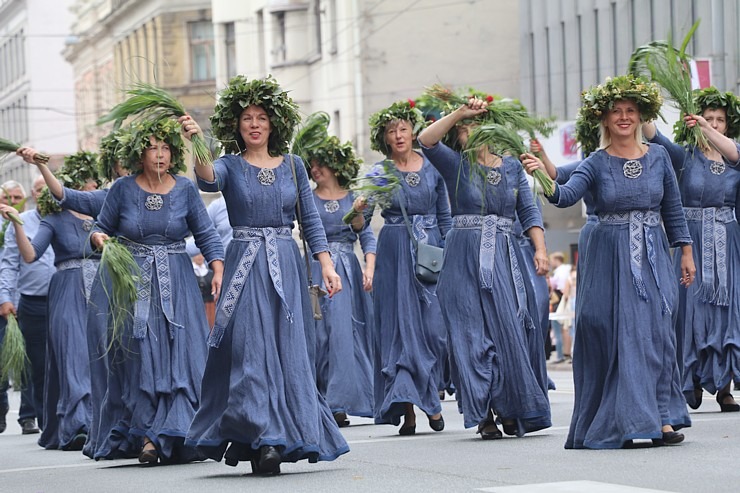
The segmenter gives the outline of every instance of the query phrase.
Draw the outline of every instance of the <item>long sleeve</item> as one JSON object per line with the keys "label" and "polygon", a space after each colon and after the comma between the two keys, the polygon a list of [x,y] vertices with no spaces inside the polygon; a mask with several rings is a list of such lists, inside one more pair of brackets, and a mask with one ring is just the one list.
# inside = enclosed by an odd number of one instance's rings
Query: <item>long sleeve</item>
{"label": "long sleeve", "polygon": [[297,156],[294,156],[291,164],[294,168],[296,175],[298,198],[300,202],[301,222],[304,237],[311,251],[315,255],[322,252],[328,251],[328,245],[322,223],[316,207],[305,166],[301,158]]}
{"label": "long sleeve", "polygon": [[64,210],[71,210],[95,218],[99,214],[108,193],[108,189],[89,191],[79,191],[64,187],[63,190],[63,196],[61,200],[56,201]]}
{"label": "long sleeve", "polygon": [[35,257],[34,261],[39,260],[48,248],[54,236],[54,228],[47,219],[43,219],[40,224],[38,230],[31,243],[35,253]]}
{"label": "long sleeve", "polygon": [[516,210],[518,219],[521,224],[522,231],[526,231],[533,227],[538,227],[544,230],[543,222],[540,210],[537,206],[535,197],[533,195],[526,178],[523,168],[519,165],[518,176],[519,180],[517,198]]}
{"label": "long sleeve", "polygon": [[566,183],[569,179],[571,175],[578,167],[582,161],[575,161],[565,165],[557,167],[556,172],[555,182],[562,185]]}
{"label": "long sleeve", "polygon": [[439,142],[431,147],[426,147],[419,143],[422,149],[424,154],[427,158],[443,177],[447,182],[451,182],[457,179],[460,173],[460,168],[462,164],[462,155],[447,146],[443,142]]}
{"label": "long sleeve", "polygon": [[437,195],[436,208],[437,222],[443,239],[447,233],[452,227],[452,221],[450,204],[446,186],[444,180],[440,174],[437,181],[436,191]]}
{"label": "long sleeve", "polygon": [[655,136],[649,141],[659,145],[666,149],[671,161],[673,169],[677,175],[683,169],[687,154],[687,150],[683,147],[673,142],[665,136],[656,128]]}
{"label": "long sleeve", "polygon": [[9,226],[6,232],[4,253],[0,262],[0,304],[8,302],[15,303],[19,269],[20,258],[16,240],[14,226]]}
{"label": "long sleeve", "polygon": [[358,234],[362,250],[365,255],[372,253],[376,253],[376,246],[377,242],[369,222],[366,222],[364,227]]}
{"label": "long sleeve", "polygon": [[661,213],[667,237],[672,247],[691,244],[692,242],[689,232],[682,205],[676,177],[666,161],[664,160],[665,169],[663,179],[663,198],[661,202]]}
{"label": "long sleeve", "polygon": [[225,257],[223,245],[210,217],[208,216],[205,205],[203,203],[194,184],[189,181],[188,192],[188,198],[189,208],[187,216],[187,220],[188,226],[194,238],[195,243],[209,264],[215,260],[224,260]]}
{"label": "long sleeve", "polygon": [[581,199],[593,184],[595,179],[595,173],[593,168],[591,159],[585,159],[571,175],[569,180],[564,185],[555,184],[555,193],[547,199],[559,208],[564,208],[572,206]]}
{"label": "long sleeve", "polygon": [[103,232],[111,236],[115,235],[118,230],[119,219],[120,195],[123,183],[119,178],[119,181],[115,182],[109,191],[98,216],[96,226]]}
{"label": "long sleeve", "polygon": [[225,155],[216,160],[213,164],[215,179],[213,182],[209,182],[196,175],[197,184],[199,189],[206,192],[214,192],[223,191],[228,185],[228,177],[227,160],[230,159],[229,155]]}

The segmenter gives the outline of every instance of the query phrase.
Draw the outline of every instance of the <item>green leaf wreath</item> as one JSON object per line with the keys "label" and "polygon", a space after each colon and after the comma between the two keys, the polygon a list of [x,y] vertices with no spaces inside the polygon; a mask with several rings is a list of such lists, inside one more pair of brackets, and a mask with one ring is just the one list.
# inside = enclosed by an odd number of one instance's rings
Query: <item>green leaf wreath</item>
{"label": "green leaf wreath", "polygon": [[[693,91],[698,114],[702,114],[707,109],[724,109],[726,113],[726,118],[727,126],[724,134],[730,139],[737,140],[740,135],[740,100],[731,92],[721,92],[714,86]],[[674,142],[684,144],[690,142],[690,134],[689,129],[683,120],[684,114],[683,112],[680,119],[674,125]]]}
{"label": "green leaf wreath", "polygon": [[180,173],[186,170],[184,155],[185,144],[181,132],[181,124],[170,118],[164,117],[159,119],[149,120],[142,120],[135,122],[130,126],[129,131],[117,137],[120,147],[117,153],[122,167],[136,173],[142,169],[142,155],[150,145],[150,137],[169,144],[171,152],[171,166],[170,171],[174,174]]}
{"label": "green leaf wreath", "polygon": [[[91,152],[81,151],[65,157],[64,163],[55,174],[60,183],[64,186],[74,189],[80,189],[85,185],[88,180],[93,180],[99,188],[104,184],[98,173],[98,154]],[[61,212],[61,208],[51,195],[48,187],[44,187],[37,200],[37,210],[42,217],[49,214]]]}
{"label": "green leaf wreath", "polygon": [[424,116],[421,111],[417,108],[415,102],[410,100],[395,102],[390,106],[371,115],[369,119],[369,124],[371,128],[370,137],[370,143],[371,149],[382,153],[386,156],[390,156],[391,150],[385,139],[385,133],[387,124],[398,121],[408,121],[412,128],[412,133],[415,137],[425,127],[426,123]]}

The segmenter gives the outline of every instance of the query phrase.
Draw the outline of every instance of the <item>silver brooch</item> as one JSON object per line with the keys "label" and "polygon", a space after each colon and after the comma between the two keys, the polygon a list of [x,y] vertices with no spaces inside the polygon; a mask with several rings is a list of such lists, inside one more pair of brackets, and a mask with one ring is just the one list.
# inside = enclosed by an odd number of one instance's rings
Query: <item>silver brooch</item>
{"label": "silver brooch", "polygon": [[489,170],[487,174],[486,179],[489,184],[494,185],[494,186],[499,184],[501,180],[501,174],[498,170],[494,169],[490,170]]}
{"label": "silver brooch", "polygon": [[275,181],[275,173],[273,169],[269,168],[262,168],[258,173],[257,177],[259,182],[264,186],[268,186],[272,185]]}
{"label": "silver brooch", "polygon": [[94,222],[92,221],[88,219],[89,220],[84,220],[82,224],[82,227],[85,232],[88,232],[92,230]]}
{"label": "silver brooch", "polygon": [[411,187],[415,187],[419,185],[420,181],[421,181],[420,176],[417,172],[410,172],[405,176],[405,180],[407,184]]}
{"label": "silver brooch", "polygon": [[151,194],[146,197],[145,204],[146,209],[153,211],[160,210],[163,205],[163,200],[160,194]]}
{"label": "silver brooch", "polygon": [[623,173],[625,177],[632,179],[638,178],[642,174],[643,168],[641,163],[637,160],[628,160],[623,166]]}
{"label": "silver brooch", "polygon": [[336,213],[339,209],[340,208],[339,203],[337,200],[331,200],[326,202],[325,201],[324,207],[327,213]]}
{"label": "silver brooch", "polygon": [[710,161],[710,170],[713,174],[718,175],[720,175],[724,173],[726,169],[726,166],[724,162],[718,161]]}

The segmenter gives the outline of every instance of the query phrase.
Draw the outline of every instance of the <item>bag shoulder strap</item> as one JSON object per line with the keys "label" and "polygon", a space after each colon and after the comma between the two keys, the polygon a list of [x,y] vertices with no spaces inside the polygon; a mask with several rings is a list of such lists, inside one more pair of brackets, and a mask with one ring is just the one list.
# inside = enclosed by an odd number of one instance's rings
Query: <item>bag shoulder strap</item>
{"label": "bag shoulder strap", "polygon": [[306,269],[309,287],[313,284],[309,258],[309,253],[302,225],[302,217],[300,203],[300,194],[301,192],[297,182],[297,177],[293,153],[289,154],[289,155],[294,183],[296,187],[296,198],[297,196],[296,208],[299,230],[304,252],[304,258],[306,265]]}
{"label": "bag shoulder strap", "polygon": [[403,193],[399,193],[399,202],[401,210],[404,220],[406,226],[412,242],[414,246],[418,248],[418,242],[414,236],[412,226],[407,214],[404,203],[405,197]]}

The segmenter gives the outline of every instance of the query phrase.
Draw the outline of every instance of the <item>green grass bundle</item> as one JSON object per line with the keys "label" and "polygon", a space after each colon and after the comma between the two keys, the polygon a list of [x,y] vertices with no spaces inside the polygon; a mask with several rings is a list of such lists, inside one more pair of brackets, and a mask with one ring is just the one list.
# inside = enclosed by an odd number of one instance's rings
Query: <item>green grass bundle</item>
{"label": "green grass bundle", "polygon": [[[294,137],[291,149],[291,153],[296,155],[307,161],[312,150],[322,144],[328,137],[328,127],[330,123],[330,117],[325,111],[318,111],[308,116]],[[306,162],[307,167],[311,164]]]}
{"label": "green grass bundle", "polygon": [[[688,45],[699,24],[698,20],[691,28],[683,40],[679,51],[673,47],[671,35],[669,34],[667,42],[655,41],[637,48],[631,56],[628,69],[631,74],[638,75],[646,73],[650,75],[651,79],[663,88],[683,114],[697,114],[699,109],[694,96],[691,77],[690,58],[686,53]],[[691,146],[696,146],[706,150],[708,146],[708,141],[699,128],[697,125],[688,131],[686,142]]]}
{"label": "green grass bundle", "polygon": [[[521,154],[529,153],[521,137],[516,129],[509,126],[495,123],[487,123],[479,126],[473,129],[468,139],[465,152],[469,163],[473,164],[478,162],[478,153],[481,148],[485,146],[492,152],[498,154],[510,154],[518,159]],[[541,186],[546,196],[551,196],[554,192],[554,184],[552,179],[542,170],[538,169],[533,173],[533,177],[537,183]]]}
{"label": "green grass bundle", "polygon": [[[18,144],[4,138],[0,138],[0,157],[10,153],[15,153],[21,146]],[[49,163],[50,156],[42,153],[37,153],[34,158],[35,163],[41,165],[45,165]]]}
{"label": "green grass bundle", "polygon": [[[118,130],[123,122],[128,118],[133,116],[156,119],[164,117],[172,117],[179,118],[187,113],[184,107],[177,99],[164,89],[148,83],[138,82],[126,91],[128,98],[123,102],[115,106],[112,110],[97,121],[98,125],[114,121],[114,130]],[[200,134],[196,134],[191,137],[192,151],[196,164],[206,165],[212,163],[213,157],[207,143]]]}
{"label": "green grass bundle", "polygon": [[29,360],[26,351],[25,340],[21,332],[14,314],[9,314],[7,318],[7,324],[0,354],[0,381],[5,382],[10,378],[21,387],[26,380],[29,364]]}
{"label": "green grass bundle", "polygon": [[124,326],[127,319],[131,317],[134,305],[137,299],[137,284],[140,278],[140,269],[135,259],[129,250],[114,238],[110,238],[105,241],[99,267],[105,269],[111,282],[112,291],[107,293],[112,320],[112,325],[109,349],[116,343],[122,347]]}

